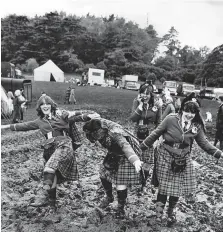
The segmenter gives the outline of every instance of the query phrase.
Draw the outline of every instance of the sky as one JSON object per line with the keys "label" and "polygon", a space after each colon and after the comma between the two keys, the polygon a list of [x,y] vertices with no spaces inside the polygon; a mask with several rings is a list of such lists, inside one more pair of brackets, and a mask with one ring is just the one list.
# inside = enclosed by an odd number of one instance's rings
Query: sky
{"label": "sky", "polygon": [[212,49],[223,43],[223,0],[35,0],[1,0],[1,18],[10,14],[25,15],[32,17],[36,15],[43,15],[52,11],[63,11],[69,14],[74,14],[78,16],[82,16],[88,13],[97,16],[107,16],[113,14],[116,16],[123,17],[127,20],[130,20],[138,24],[142,28],[144,28],[151,23],[155,28],[159,36],[164,36],[173,25],[179,33],[179,39],[182,45],[182,46],[187,45],[197,48],[204,46],[206,46]]}

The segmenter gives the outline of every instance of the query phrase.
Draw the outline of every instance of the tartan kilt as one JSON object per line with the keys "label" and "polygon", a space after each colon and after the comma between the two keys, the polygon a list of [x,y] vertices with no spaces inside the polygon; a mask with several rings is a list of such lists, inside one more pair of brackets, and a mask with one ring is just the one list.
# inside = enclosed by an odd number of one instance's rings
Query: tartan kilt
{"label": "tartan kilt", "polygon": [[44,157],[46,161],[45,167],[47,167],[51,168],[55,170],[60,182],[67,180],[72,180],[74,181],[78,179],[78,175],[77,164],[75,154],[72,148],[72,144],[70,140],[67,140],[65,144],[55,146],[55,147],[51,149],[45,150],[44,151],[45,156]]}
{"label": "tartan kilt", "polygon": [[178,197],[182,195],[188,195],[194,193],[196,189],[196,179],[195,168],[192,162],[190,155],[189,154],[186,158],[186,167],[184,171],[180,173],[173,173],[171,169],[171,164],[173,160],[172,156],[171,156],[167,150],[166,151],[162,145],[161,145],[159,149],[155,149],[155,155],[157,159],[156,166],[156,171],[157,177],[159,184],[158,188],[160,194],[164,194],[165,195]]}
{"label": "tartan kilt", "polygon": [[116,185],[129,185],[140,184],[141,182],[141,178],[139,173],[136,173],[135,168],[128,160],[124,155],[123,156],[120,161],[118,169],[118,171],[111,171],[106,169],[103,164],[101,164],[99,174],[100,172],[100,177],[103,178]]}

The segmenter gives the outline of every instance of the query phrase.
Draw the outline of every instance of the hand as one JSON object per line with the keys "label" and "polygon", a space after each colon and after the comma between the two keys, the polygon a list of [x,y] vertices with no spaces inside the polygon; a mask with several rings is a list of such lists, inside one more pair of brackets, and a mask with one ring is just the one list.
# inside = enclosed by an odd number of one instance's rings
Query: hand
{"label": "hand", "polygon": [[140,144],[140,149],[143,151],[148,149],[148,145],[147,147],[143,142]]}
{"label": "hand", "polygon": [[76,112],[74,111],[68,111],[68,118],[69,118],[76,115]]}
{"label": "hand", "polygon": [[1,125],[1,129],[9,129],[10,127],[10,125]]}
{"label": "hand", "polygon": [[133,164],[135,167],[136,172],[139,173],[140,169],[141,171],[142,166],[142,162],[140,160],[136,160]]}
{"label": "hand", "polygon": [[91,119],[97,119],[102,117],[97,113],[92,113],[94,114],[88,114],[87,116]]}
{"label": "hand", "polygon": [[62,110],[61,110],[57,108],[55,113],[57,117],[58,116],[61,117],[62,115]]}

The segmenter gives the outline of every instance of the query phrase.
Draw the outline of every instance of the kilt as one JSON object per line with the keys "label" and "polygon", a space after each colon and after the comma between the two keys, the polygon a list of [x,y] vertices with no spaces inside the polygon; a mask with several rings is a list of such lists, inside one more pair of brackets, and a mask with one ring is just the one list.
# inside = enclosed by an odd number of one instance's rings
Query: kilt
{"label": "kilt", "polygon": [[99,173],[101,178],[103,178],[116,185],[127,185],[140,184],[141,182],[141,178],[139,173],[136,173],[135,168],[128,160],[124,155],[123,156],[120,161],[118,171],[111,171],[106,169],[103,164],[101,164]]}
{"label": "kilt", "polygon": [[157,180],[158,178],[159,184],[158,188],[160,194],[164,194],[165,195],[178,197],[182,195],[188,195],[195,192],[196,188],[196,181],[195,168],[192,162],[190,155],[189,154],[186,158],[186,167],[184,171],[180,173],[173,173],[171,169],[171,164],[173,160],[172,156],[169,153],[169,152],[164,149],[162,145],[161,145],[159,149],[155,149],[155,156],[157,157],[156,168]]}
{"label": "kilt", "polygon": [[[59,179],[73,180],[73,181],[78,179],[78,175],[77,164],[75,154],[72,148],[72,144],[70,139],[66,139],[63,142],[54,144],[54,149],[52,146],[52,149],[44,150],[44,157],[46,161],[45,167],[48,167],[54,169],[60,178]],[[49,153],[52,152],[51,154]]]}

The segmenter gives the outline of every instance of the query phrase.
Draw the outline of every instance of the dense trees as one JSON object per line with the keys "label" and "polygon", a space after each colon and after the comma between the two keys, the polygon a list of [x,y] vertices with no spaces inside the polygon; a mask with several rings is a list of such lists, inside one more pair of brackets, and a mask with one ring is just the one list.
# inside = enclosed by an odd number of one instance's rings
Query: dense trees
{"label": "dense trees", "polygon": [[[190,82],[199,81],[205,78],[209,84],[211,74],[215,80],[215,84],[222,83],[222,65],[208,66],[209,60],[222,62],[220,54],[214,50],[206,61],[206,58],[209,51],[206,46],[198,50],[188,46],[181,47],[177,30],[173,27],[160,39],[153,25],[150,25],[144,29],[139,28],[139,26],[131,21],[127,21],[123,18],[116,17],[112,14],[106,18],[93,16],[89,14],[84,17],[79,18],[74,15],[68,15],[64,12],[51,12],[41,16],[36,16],[32,19],[25,16],[10,15],[1,19],[1,53],[3,61],[10,61],[26,71],[51,59],[65,72],[80,72],[85,71],[90,67],[105,69],[107,77],[119,77],[124,74],[136,74],[143,80],[150,77],[153,81],[160,80],[173,79]],[[161,44],[167,48],[163,57],[157,57],[157,48]]]}

